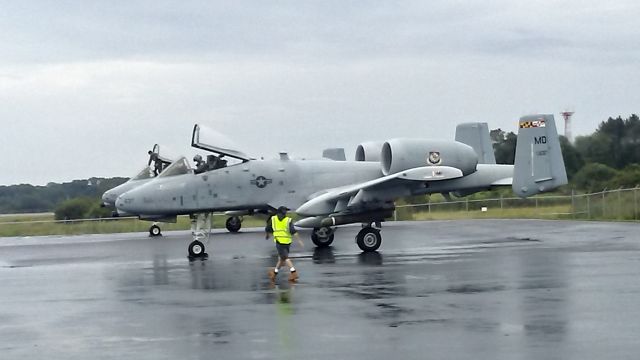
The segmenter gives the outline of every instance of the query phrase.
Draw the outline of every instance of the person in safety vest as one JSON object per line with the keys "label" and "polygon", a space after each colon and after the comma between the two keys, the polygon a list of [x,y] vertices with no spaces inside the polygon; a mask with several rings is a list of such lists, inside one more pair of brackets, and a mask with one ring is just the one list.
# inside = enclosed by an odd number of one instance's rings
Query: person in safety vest
{"label": "person in safety vest", "polygon": [[281,266],[285,263],[290,269],[289,281],[293,281],[297,280],[298,276],[292,262],[289,258],[289,252],[292,241],[292,236],[295,236],[300,246],[303,247],[304,245],[297,232],[290,217],[286,216],[287,208],[282,206],[277,209],[276,215],[272,216],[267,222],[265,239],[269,239],[270,235],[273,235],[279,257],[276,265],[274,269],[269,269],[269,276],[272,281],[275,280]]}

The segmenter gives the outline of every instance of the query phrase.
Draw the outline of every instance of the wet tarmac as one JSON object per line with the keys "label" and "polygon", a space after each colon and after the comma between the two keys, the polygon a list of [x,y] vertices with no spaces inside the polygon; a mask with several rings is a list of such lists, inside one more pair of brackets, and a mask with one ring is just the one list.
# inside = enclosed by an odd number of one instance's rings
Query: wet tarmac
{"label": "wet tarmac", "polygon": [[149,238],[145,233],[59,237],[0,238],[0,359],[16,359],[424,359],[638,359],[640,347],[640,224],[528,220],[472,220],[387,223],[383,229],[384,242],[378,253],[361,254],[353,239],[359,227],[340,228],[332,248],[316,249],[304,232],[305,247],[291,252],[301,280],[291,285],[284,274],[272,285],[265,274],[275,261],[273,242],[265,241],[261,229],[245,229],[237,235],[217,230],[208,244],[209,260],[188,262],[185,250],[191,236],[186,232],[169,232],[160,238]]}

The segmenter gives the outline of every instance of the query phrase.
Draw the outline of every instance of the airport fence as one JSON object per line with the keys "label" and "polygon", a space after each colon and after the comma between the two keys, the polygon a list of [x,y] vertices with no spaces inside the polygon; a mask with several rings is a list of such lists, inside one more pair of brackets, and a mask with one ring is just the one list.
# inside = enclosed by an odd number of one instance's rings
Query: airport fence
{"label": "airport fence", "polygon": [[579,194],[574,192],[570,195],[539,195],[524,199],[516,197],[504,197],[474,200],[469,198],[453,201],[440,201],[396,206],[394,220],[419,220],[442,219],[479,218],[533,218],[631,221],[640,221],[640,187],[624,189],[606,190],[600,192],[585,194]]}
{"label": "airport fence", "polygon": [[[635,188],[608,190],[590,194],[552,195],[540,195],[524,199],[513,197],[504,197],[485,199],[462,199],[455,201],[437,201],[420,204],[398,205],[394,214],[394,220],[422,220],[488,218],[526,218],[627,221],[640,221],[640,187]],[[152,223],[131,217],[69,220],[54,220],[52,213],[46,214],[28,214],[0,216],[0,237],[85,234],[102,233],[137,232],[147,231]],[[176,223],[161,223],[162,231],[181,230],[189,230],[191,222],[188,216],[179,216]],[[227,217],[223,214],[213,214],[214,229],[223,229]],[[264,219],[245,217],[243,227],[264,226]]]}
{"label": "airport fence", "polygon": [[[28,215],[9,215],[0,217],[0,237],[40,236],[45,235],[65,235],[88,234],[133,232],[147,232],[153,222],[140,220],[135,217],[100,218],[90,219],[60,220],[53,220],[53,214],[43,214],[38,216]],[[187,230],[191,228],[191,219],[186,216],[178,216],[175,223],[159,223],[162,231]],[[227,217],[222,213],[213,215],[213,227],[217,229],[224,228]],[[247,217],[242,226],[264,226],[264,220],[254,219]]]}

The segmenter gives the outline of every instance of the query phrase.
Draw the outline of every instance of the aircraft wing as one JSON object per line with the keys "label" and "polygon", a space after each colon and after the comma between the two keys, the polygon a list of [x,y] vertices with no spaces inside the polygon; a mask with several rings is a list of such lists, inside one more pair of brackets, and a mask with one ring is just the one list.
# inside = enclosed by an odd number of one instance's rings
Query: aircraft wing
{"label": "aircraft wing", "polygon": [[304,216],[321,215],[347,211],[352,209],[364,207],[368,203],[378,199],[381,190],[390,195],[389,189],[403,186],[413,182],[426,182],[448,180],[463,177],[462,170],[453,167],[443,166],[427,166],[414,168],[361,183],[330,189],[324,192],[318,194],[296,209],[296,213]]}

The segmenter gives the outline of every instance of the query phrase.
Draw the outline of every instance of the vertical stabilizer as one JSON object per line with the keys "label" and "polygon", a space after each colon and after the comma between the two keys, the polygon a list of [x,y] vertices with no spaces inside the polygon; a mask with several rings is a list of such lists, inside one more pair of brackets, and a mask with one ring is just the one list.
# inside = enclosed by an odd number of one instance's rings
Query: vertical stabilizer
{"label": "vertical stabilizer", "polygon": [[567,177],[558,136],[553,115],[531,115],[522,117],[519,122],[512,188],[515,194],[521,197],[525,197],[552,190],[567,183]]}
{"label": "vertical stabilizer", "polygon": [[323,150],[322,157],[325,158],[337,161],[346,161],[346,158],[344,148],[329,148]]}
{"label": "vertical stabilizer", "polygon": [[487,123],[464,123],[458,125],[456,128],[455,140],[471,146],[477,154],[479,164],[496,164],[495,156],[491,142]]}

